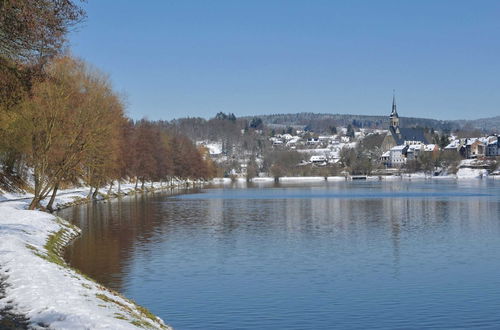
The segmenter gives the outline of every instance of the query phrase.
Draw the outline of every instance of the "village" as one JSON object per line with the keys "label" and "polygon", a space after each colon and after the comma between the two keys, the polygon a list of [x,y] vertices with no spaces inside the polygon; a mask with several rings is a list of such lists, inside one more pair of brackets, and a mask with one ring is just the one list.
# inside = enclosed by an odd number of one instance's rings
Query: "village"
{"label": "village", "polygon": [[[355,128],[351,125],[332,128],[332,134],[320,134],[298,127],[277,127],[272,129],[267,138],[267,150],[257,153],[232,146],[237,152],[227,153],[222,142],[196,141],[197,145],[205,147],[209,155],[219,166],[227,169],[222,176],[234,178],[246,178],[248,182],[255,177],[304,176],[304,171],[293,170],[300,168],[311,168],[305,172],[323,176],[390,176],[408,174],[424,173],[428,176],[447,177],[454,175],[472,177],[494,176],[499,174],[498,167],[498,158],[500,154],[498,134],[477,134],[465,137],[461,134],[447,134],[427,128],[403,126],[398,113],[395,97],[393,97],[392,108],[387,121],[387,129],[379,128]],[[288,154],[287,160],[296,164],[281,164],[280,176],[273,173],[272,166],[277,154]],[[250,175],[248,169],[252,162],[257,168]],[[261,136],[267,135],[262,129],[255,132]],[[360,162],[364,162],[364,166],[355,166]],[[291,171],[283,171],[284,166]]]}

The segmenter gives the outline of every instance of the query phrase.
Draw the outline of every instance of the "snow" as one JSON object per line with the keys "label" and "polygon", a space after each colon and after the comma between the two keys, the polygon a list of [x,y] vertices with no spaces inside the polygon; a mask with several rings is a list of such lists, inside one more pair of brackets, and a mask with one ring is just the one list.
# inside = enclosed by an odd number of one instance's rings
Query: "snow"
{"label": "snow", "polygon": [[256,177],[251,180],[253,182],[274,182],[274,178],[270,177]]}
{"label": "snow", "polygon": [[310,182],[321,181],[325,181],[325,178],[323,177],[319,177],[306,176],[302,177],[280,177],[279,180],[281,182],[303,182],[305,181]]}
{"label": "snow", "polygon": [[395,146],[389,150],[393,151],[401,151],[405,149],[407,147],[404,145],[397,145],[399,146]]}
{"label": "snow", "polygon": [[297,149],[296,151],[300,153],[310,153],[318,155],[325,155],[329,153],[330,151],[330,149],[326,148],[316,148],[314,149]]}
{"label": "snow", "polygon": [[431,152],[439,148],[437,148],[437,145],[433,144],[427,144],[426,146],[425,144],[425,149],[423,149],[427,152]]}
{"label": "snow", "polygon": [[390,151],[387,151],[385,152],[380,156],[385,158],[390,157]]}
{"label": "snow", "polygon": [[327,181],[346,181],[346,177],[342,176],[329,176],[328,178],[327,176]]}
{"label": "snow", "polygon": [[230,184],[232,182],[231,178],[213,178],[211,182],[215,184]]}
{"label": "snow", "polygon": [[478,178],[487,177],[489,172],[485,169],[462,168],[460,168],[456,174],[458,179],[463,179]]}
{"label": "snow", "polygon": [[198,141],[197,140],[196,145],[198,145],[205,146],[208,150],[209,154],[213,156],[218,155],[220,155],[222,152],[222,143],[220,142],[199,141]]}
{"label": "snow", "polygon": [[446,149],[457,149],[460,145],[460,140],[458,139],[454,139],[456,140],[452,140],[445,148]]}
{"label": "snow", "polygon": [[[89,187],[82,187],[80,188],[74,188],[62,190],[59,190],[54,202],[54,208],[62,208],[79,200],[86,199],[89,193]],[[99,189],[99,196],[96,198],[101,200],[105,198],[105,194],[111,193],[112,194],[118,194],[127,195],[135,192],[135,183],[122,183],[120,186],[120,191],[118,191],[118,184],[116,181],[113,185],[111,190],[109,190],[109,186]],[[33,194],[29,193],[25,193],[19,194],[2,192],[0,189],[0,202],[17,200],[26,202],[27,203],[33,198]],[[154,182],[153,184],[149,183],[144,184],[146,189],[162,189],[167,187],[167,183]],[[187,183],[194,183],[191,181],[174,180],[170,183],[175,187],[180,187]],[[48,198],[41,202],[42,207],[48,205],[49,198]],[[141,186],[139,183],[139,189]]]}
{"label": "snow", "polygon": [[211,155],[218,155],[222,153],[222,144],[220,143],[210,143],[205,146],[209,149],[210,156]]}

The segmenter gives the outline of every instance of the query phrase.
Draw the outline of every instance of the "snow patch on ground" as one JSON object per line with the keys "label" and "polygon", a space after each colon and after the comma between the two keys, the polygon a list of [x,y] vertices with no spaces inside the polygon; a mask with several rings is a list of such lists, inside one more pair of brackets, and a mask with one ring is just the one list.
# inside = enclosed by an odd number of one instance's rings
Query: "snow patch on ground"
{"label": "snow patch on ground", "polygon": [[251,180],[253,182],[274,182],[274,178],[270,177],[256,177]]}
{"label": "snow patch on ground", "polygon": [[460,168],[456,174],[458,179],[463,179],[478,178],[487,177],[489,172],[485,169],[479,169],[469,168],[463,167],[465,168]]}
{"label": "snow patch on ground", "polygon": [[281,182],[312,182],[325,181],[325,177],[307,176],[303,176],[305,177],[280,177],[279,180]]}
{"label": "snow patch on ground", "polygon": [[231,178],[213,178],[212,181],[212,183],[219,184],[228,184],[232,182]]}
{"label": "snow patch on ground", "polygon": [[327,176],[327,181],[331,182],[340,181],[346,181],[346,177],[344,176],[329,176],[328,178]]}

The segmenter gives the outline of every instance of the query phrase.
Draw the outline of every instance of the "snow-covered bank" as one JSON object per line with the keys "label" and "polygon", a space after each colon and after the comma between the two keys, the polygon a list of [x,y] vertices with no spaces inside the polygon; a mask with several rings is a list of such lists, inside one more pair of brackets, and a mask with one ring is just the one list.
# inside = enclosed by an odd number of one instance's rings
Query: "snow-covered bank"
{"label": "snow-covered bank", "polygon": [[306,176],[302,177],[281,177],[279,178],[279,182],[318,182],[325,181],[325,177],[311,176]]}
{"label": "snow-covered bank", "polygon": [[[360,176],[369,181],[395,181],[404,180],[408,181],[415,180],[435,180],[480,179],[500,179],[500,175],[489,175],[487,170],[481,169],[462,168],[455,174],[448,174],[435,176],[421,172],[411,173],[404,173],[396,175],[382,175]],[[281,183],[297,183],[330,182],[337,182],[348,181],[353,178],[350,176],[328,176],[325,180],[325,177],[311,177],[306,176],[304,177],[281,177],[277,180]],[[230,178],[214,178],[211,182],[215,184],[230,184],[234,182],[242,183],[247,181],[245,178],[237,178],[233,180]],[[273,177],[256,177],[249,180],[253,183],[272,183],[276,181]]]}
{"label": "snow-covered bank", "polygon": [[[30,200],[30,194],[8,194],[0,192],[0,281],[2,282],[3,294],[0,298],[0,311],[9,309],[11,313],[24,316],[31,327],[37,329],[45,328],[56,329],[132,329],[140,328],[169,329],[163,321],[135,303],[100,285],[66,265],[60,254],[65,245],[79,234],[79,229],[66,221],[48,213],[26,210]],[[61,191],[56,198],[55,205],[61,207],[85,201],[89,191],[86,187]],[[135,192],[135,184],[123,184],[120,194],[130,194]],[[147,189],[164,189],[169,187],[155,183]],[[109,191],[105,189],[104,193],[118,194],[117,187]]]}
{"label": "snow-covered bank", "polygon": [[5,297],[0,300],[0,310],[7,305],[13,306],[13,312],[27,316],[32,327],[58,329],[78,328],[85,329],[133,329],[139,327],[154,328],[167,328],[162,320],[152,315],[141,307],[96,283],[66,266],[59,254],[64,246],[79,233],[79,229],[65,221],[50,214],[38,211],[25,211],[26,203],[19,200],[0,204],[0,276],[6,280]]}
{"label": "snow-covered bank", "polygon": [[[57,209],[88,202],[89,201],[88,197],[90,189],[87,187],[81,187],[77,188],[59,190],[54,202],[54,208]],[[123,183],[119,186],[115,183],[111,188],[107,187],[100,189],[96,199],[99,200],[143,192],[140,188],[141,184],[137,190],[135,187],[135,183]],[[147,183],[144,188],[145,192],[168,189],[177,189],[200,184],[202,182],[186,181],[174,181],[168,184],[155,182],[153,183]],[[33,194],[29,193],[5,193],[0,190],[0,202],[19,201],[28,201],[33,198]],[[41,202],[41,206],[45,206],[49,203],[49,198],[47,198]]]}
{"label": "snow-covered bank", "polygon": [[469,168],[463,167],[465,168],[460,168],[457,173],[457,178],[462,179],[481,178],[489,176],[488,175],[488,171],[485,169]]}

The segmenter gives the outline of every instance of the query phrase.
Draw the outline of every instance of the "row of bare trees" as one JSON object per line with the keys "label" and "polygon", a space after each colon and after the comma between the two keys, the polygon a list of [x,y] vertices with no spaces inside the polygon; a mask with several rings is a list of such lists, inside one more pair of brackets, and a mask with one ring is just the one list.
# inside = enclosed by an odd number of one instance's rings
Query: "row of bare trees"
{"label": "row of bare trees", "polygon": [[134,178],[144,186],[145,181],[164,181],[176,177],[186,179],[197,179],[210,177],[212,173],[208,158],[186,137],[178,133],[171,133],[157,124],[144,120],[134,123],[124,115],[124,107],[120,98],[113,90],[106,76],[82,61],[66,56],[54,60],[46,66],[43,79],[37,79],[33,83],[28,94],[19,101],[11,112],[12,118],[4,128],[9,134],[8,145],[4,145],[5,165],[8,161],[18,163],[16,166],[6,166],[3,171],[19,166],[20,162],[31,170],[34,186],[34,196],[30,208],[40,207],[40,201],[52,195],[47,207],[51,210],[57,190],[63,185],[84,183],[92,188],[89,197],[96,196],[99,188],[127,178]]}
{"label": "row of bare trees", "polygon": [[180,133],[166,128],[157,123],[144,120],[134,122],[125,116],[122,98],[113,89],[107,76],[81,60],[62,54],[66,33],[86,16],[75,1],[43,0],[38,1],[20,0],[6,0],[0,2],[0,179],[0,184],[7,177],[21,177],[33,183],[34,196],[29,209],[39,208],[42,200],[51,196],[47,208],[51,210],[57,191],[62,187],[84,184],[92,187],[88,197],[96,196],[99,188],[130,178],[144,187],[145,181],[167,181],[173,178],[190,179],[210,178],[215,168],[203,150],[199,150],[189,139]]}

